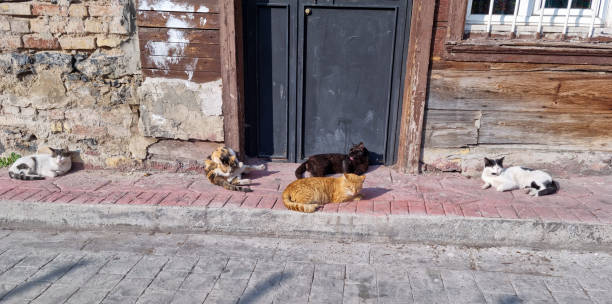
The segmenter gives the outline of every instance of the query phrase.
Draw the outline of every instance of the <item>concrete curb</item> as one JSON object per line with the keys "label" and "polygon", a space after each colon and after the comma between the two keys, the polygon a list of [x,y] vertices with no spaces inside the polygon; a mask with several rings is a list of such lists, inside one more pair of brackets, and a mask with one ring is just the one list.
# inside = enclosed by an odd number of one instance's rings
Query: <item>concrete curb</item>
{"label": "concrete curb", "polygon": [[5,201],[0,203],[0,225],[4,228],[26,228],[92,230],[115,230],[193,233],[211,232],[228,234],[352,241],[407,243],[413,242],[475,246],[512,246],[561,249],[599,250],[612,251],[612,225],[562,222],[544,222],[536,220],[519,220],[439,216],[416,216],[412,215],[382,216],[336,213],[303,214],[295,212],[264,209],[189,207],[148,206],[140,205],[91,205]]}

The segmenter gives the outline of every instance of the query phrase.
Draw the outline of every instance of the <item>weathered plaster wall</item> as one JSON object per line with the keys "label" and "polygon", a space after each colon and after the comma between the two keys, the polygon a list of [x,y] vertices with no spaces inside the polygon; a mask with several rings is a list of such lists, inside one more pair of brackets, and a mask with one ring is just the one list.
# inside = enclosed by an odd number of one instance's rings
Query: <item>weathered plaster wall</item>
{"label": "weathered plaster wall", "polygon": [[90,167],[132,167],[141,165],[153,155],[147,150],[154,144],[162,146],[156,149],[156,158],[168,160],[176,155],[164,154],[158,151],[171,151],[175,154],[187,151],[193,144],[203,155],[215,145],[211,143],[193,143],[200,141],[223,142],[223,119],[221,115],[221,85],[219,80],[201,84],[187,80],[147,78],[144,82],[136,20],[137,10],[134,0],[48,1],[33,1],[0,3],[0,76],[0,156],[12,153],[32,154],[41,146],[67,147],[78,154],[74,160]]}

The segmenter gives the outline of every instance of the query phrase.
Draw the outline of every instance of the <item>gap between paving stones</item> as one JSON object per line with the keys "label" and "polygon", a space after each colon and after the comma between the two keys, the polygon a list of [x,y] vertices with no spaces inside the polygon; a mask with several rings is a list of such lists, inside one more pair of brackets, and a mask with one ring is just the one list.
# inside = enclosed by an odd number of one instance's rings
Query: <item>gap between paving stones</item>
{"label": "gap between paving stones", "polygon": [[479,218],[444,216],[393,215],[379,216],[345,213],[325,213],[305,214],[289,211],[265,209],[160,206],[140,205],[101,205],[4,201],[0,205],[0,228],[95,230],[194,233],[214,233],[312,239],[398,243],[417,243],[462,245],[482,247],[499,246],[515,246],[548,249],[570,249],[612,251],[612,224],[577,223],[519,219]]}

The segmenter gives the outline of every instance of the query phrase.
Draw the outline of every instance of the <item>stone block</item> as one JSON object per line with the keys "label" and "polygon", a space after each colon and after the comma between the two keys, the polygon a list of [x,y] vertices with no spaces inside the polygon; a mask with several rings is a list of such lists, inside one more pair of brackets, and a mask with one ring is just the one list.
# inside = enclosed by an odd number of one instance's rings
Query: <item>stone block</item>
{"label": "stone block", "polygon": [[83,20],[79,17],[72,17],[68,20],[65,32],[68,33],[76,34],[77,33],[81,33],[85,31],[85,28]]}
{"label": "stone block", "polygon": [[41,65],[46,67],[59,68],[65,72],[70,72],[72,69],[72,63],[73,57],[72,55],[58,52],[38,52],[33,56],[34,62],[35,67]]}
{"label": "stone block", "polygon": [[130,128],[132,121],[132,113],[128,105],[121,105],[112,108],[110,111],[103,111],[99,114],[101,119],[107,127],[108,134],[114,137],[120,137],[127,138],[131,136]]}
{"label": "stone block", "polygon": [[47,71],[38,71],[38,77],[32,86],[30,98],[26,99],[36,108],[41,109],[60,108],[66,106],[69,102],[66,96],[66,90],[61,77],[61,73],[51,70]]}
{"label": "stone block", "polygon": [[0,16],[0,31],[10,31],[10,25],[8,17],[4,16]]}
{"label": "stone block", "polygon": [[54,133],[59,133],[63,132],[64,128],[63,127],[63,123],[60,121],[53,121],[55,122],[51,122],[50,127],[51,132]]}
{"label": "stone block", "polygon": [[8,105],[4,105],[2,108],[3,112],[6,114],[13,114],[15,115],[20,113],[20,108],[15,106]]}
{"label": "stone block", "polygon": [[157,139],[149,137],[145,137],[137,135],[130,138],[129,146],[129,150],[133,157],[137,159],[145,159],[147,156],[147,148],[158,141]]}
{"label": "stone block", "polygon": [[206,156],[211,154],[217,147],[221,145],[220,143],[208,142],[193,142],[173,140],[162,140],[153,144],[148,147],[148,153],[157,160],[191,160],[202,161]]}
{"label": "stone block", "polygon": [[23,108],[21,109],[21,113],[24,117],[25,116],[31,117],[36,116],[36,110],[33,108],[29,107],[27,108]]}
{"label": "stone block", "polygon": [[91,126],[79,124],[75,125],[71,125],[70,127],[67,126],[70,133],[82,138],[84,137],[89,138],[99,138],[107,135],[108,133],[106,128],[105,127],[95,126]]}
{"label": "stone block", "polygon": [[7,3],[0,3],[0,14],[5,15],[19,15],[26,16],[31,14],[31,7],[30,3],[14,3],[11,2]]}
{"label": "stone block", "polygon": [[47,17],[38,17],[40,18],[32,19],[30,21],[30,31],[36,33],[46,33],[50,32],[49,23],[49,21]]}
{"label": "stone block", "polygon": [[82,4],[71,4],[69,8],[69,14],[70,16],[79,17],[84,17],[88,16],[88,11],[86,6]]}
{"label": "stone block", "polygon": [[75,65],[77,69],[88,77],[91,78],[98,76],[105,76],[111,78],[117,78],[134,73],[132,72],[130,63],[130,59],[125,56],[108,55],[95,53],[86,59],[79,62]]}
{"label": "stone block", "polygon": [[28,19],[17,19],[13,18],[9,20],[11,31],[14,33],[29,33],[30,31],[30,23]]}
{"label": "stone block", "polygon": [[109,26],[109,32],[112,34],[121,34],[126,35],[130,33],[130,24],[125,18],[121,17],[114,17],[110,23]]}
{"label": "stone block", "polygon": [[31,34],[23,36],[23,42],[24,48],[33,49],[44,49],[48,50],[53,49],[59,49],[60,47],[59,41],[56,38],[49,34]]}
{"label": "stone block", "polygon": [[108,32],[108,24],[101,19],[99,18],[90,18],[85,20],[84,24],[85,30],[85,32],[90,33],[104,33]]}
{"label": "stone block", "polygon": [[97,37],[96,42],[98,47],[106,47],[115,48],[119,46],[125,39],[120,36],[103,36],[101,35]]}
{"label": "stone block", "polygon": [[110,157],[105,160],[106,167],[115,168],[130,166],[133,162],[131,160],[125,157]]}
{"label": "stone block", "polygon": [[32,15],[41,16],[68,16],[68,11],[67,7],[61,6],[56,4],[40,3],[33,3],[31,11]]}
{"label": "stone block", "polygon": [[0,48],[5,49],[17,49],[22,47],[23,45],[22,41],[21,36],[6,36],[1,39],[0,40]]}
{"label": "stone block", "polygon": [[90,5],[88,9],[89,11],[89,15],[92,16],[96,17],[117,16],[121,16],[123,13],[123,7],[119,6],[111,5]]}
{"label": "stone block", "polygon": [[96,48],[95,41],[95,37],[90,36],[82,37],[63,36],[58,39],[62,49],[73,50],[92,50]]}
{"label": "stone block", "polygon": [[148,78],[139,89],[139,98],[141,102],[139,128],[142,134],[146,136],[185,140],[192,139],[205,140],[219,142],[223,141],[223,118],[221,114],[221,79],[203,84],[198,84],[187,81],[174,79]]}
{"label": "stone block", "polygon": [[49,20],[49,29],[51,33],[65,33],[65,30],[67,25],[67,21],[65,18],[57,17],[51,17]]}

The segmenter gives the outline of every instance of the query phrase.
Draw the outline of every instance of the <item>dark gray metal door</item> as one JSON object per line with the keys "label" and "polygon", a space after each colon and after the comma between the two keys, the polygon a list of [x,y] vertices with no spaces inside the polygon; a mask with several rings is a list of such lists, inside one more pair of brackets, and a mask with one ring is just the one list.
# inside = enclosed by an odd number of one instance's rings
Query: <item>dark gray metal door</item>
{"label": "dark gray metal door", "polygon": [[346,153],[352,144],[363,141],[371,152],[373,162],[391,164],[395,159],[405,45],[410,4],[408,0],[316,0],[256,1],[248,1],[245,10],[246,23],[247,85],[246,116],[248,154],[296,161],[318,153]]}

